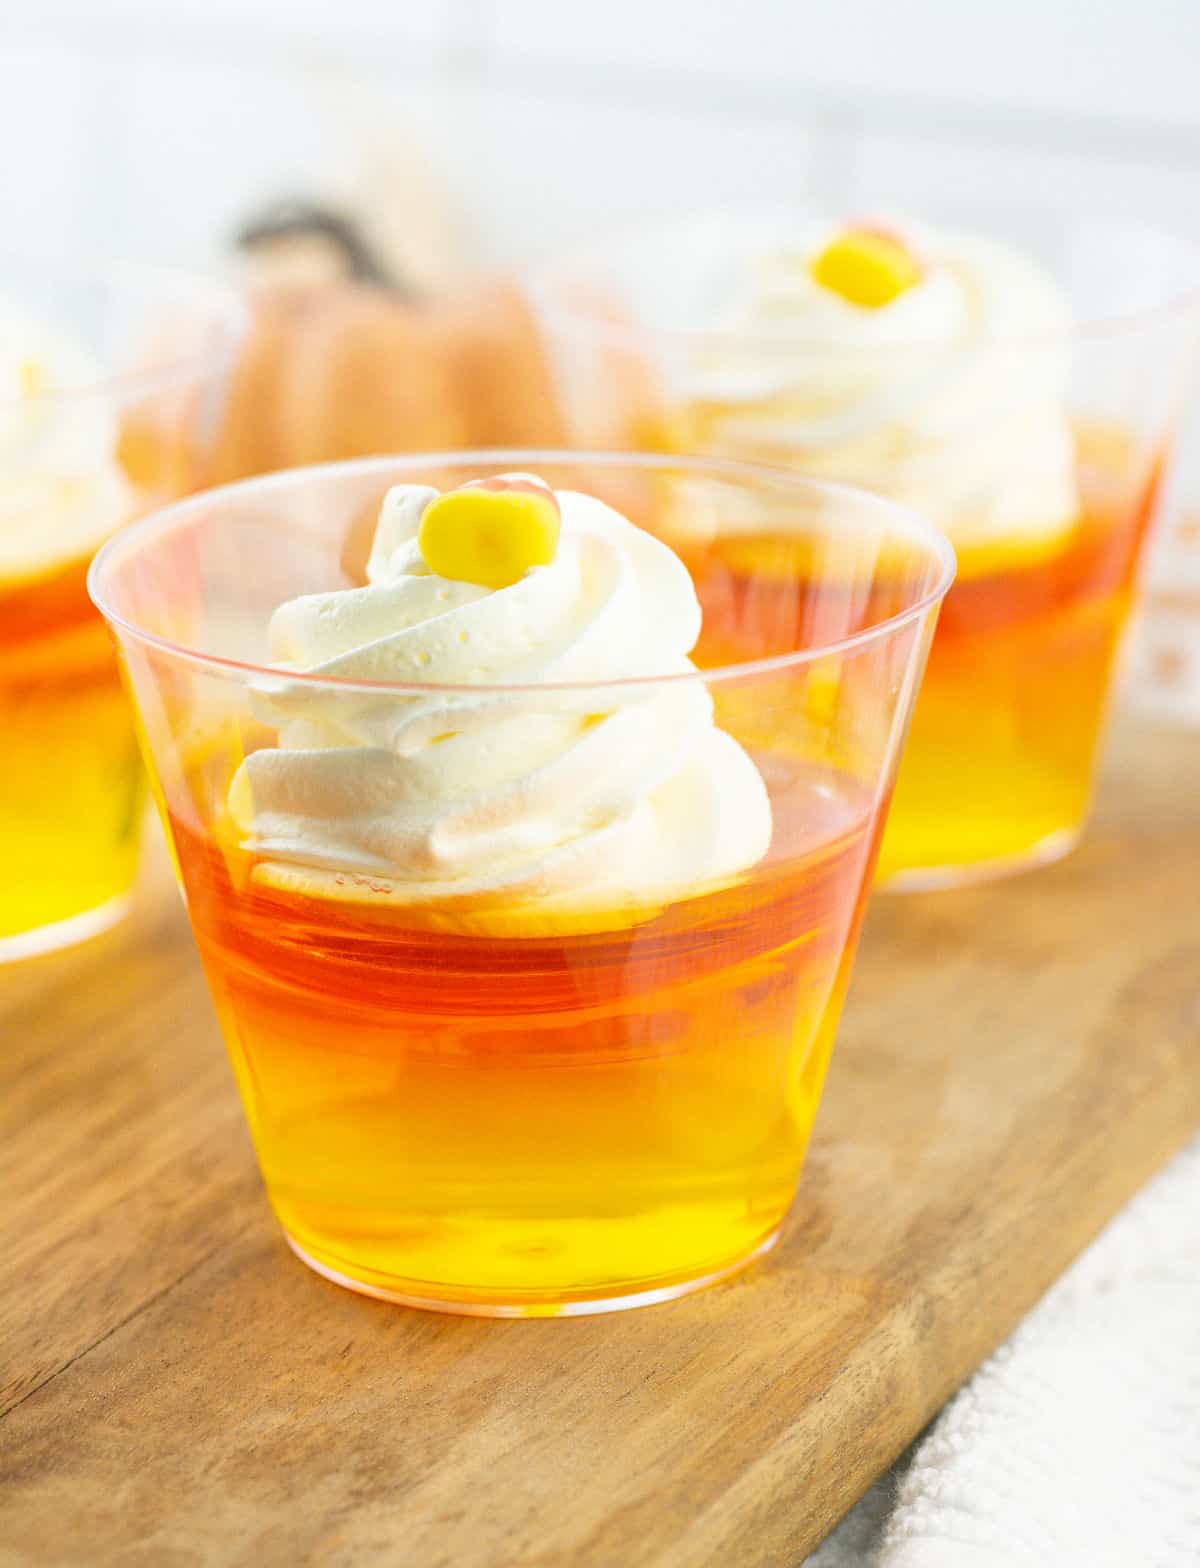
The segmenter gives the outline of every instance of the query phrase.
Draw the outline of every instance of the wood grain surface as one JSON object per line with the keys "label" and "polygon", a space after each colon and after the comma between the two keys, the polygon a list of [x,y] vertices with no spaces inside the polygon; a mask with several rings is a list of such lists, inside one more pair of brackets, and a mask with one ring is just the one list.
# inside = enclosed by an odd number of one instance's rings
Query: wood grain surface
{"label": "wood grain surface", "polygon": [[741,1279],[679,1303],[606,1318],[494,1322],[423,1315],[354,1296],[322,1281],[290,1257],[268,1211],[180,906],[157,865],[132,923],[72,954],[0,971],[0,1564],[141,1568],[412,1565],[416,1568],[777,1568],[798,1563],[1134,1189],[1200,1124],[1200,736],[1125,729],[1114,744],[1093,829],[1083,849],[1057,869],[976,891],[875,902],[801,1193],[780,1250]]}

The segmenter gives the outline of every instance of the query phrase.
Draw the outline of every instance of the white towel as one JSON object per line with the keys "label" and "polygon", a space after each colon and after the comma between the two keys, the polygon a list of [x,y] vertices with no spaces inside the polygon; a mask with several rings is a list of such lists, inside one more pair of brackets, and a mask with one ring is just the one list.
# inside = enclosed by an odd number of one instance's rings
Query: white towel
{"label": "white towel", "polygon": [[1199,1139],[1120,1214],[937,1419],[902,1480],[878,1560],[879,1568],[1200,1568],[1200,1143]]}

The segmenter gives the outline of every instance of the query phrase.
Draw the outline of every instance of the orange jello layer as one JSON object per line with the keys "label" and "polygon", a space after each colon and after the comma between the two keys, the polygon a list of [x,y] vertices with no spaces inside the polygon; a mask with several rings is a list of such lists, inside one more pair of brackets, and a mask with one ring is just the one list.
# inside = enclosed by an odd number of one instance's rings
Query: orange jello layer
{"label": "orange jello layer", "polygon": [[880,860],[880,878],[908,873],[919,878],[927,868],[967,868],[1053,856],[1071,845],[1085,820],[1117,650],[1132,607],[1137,565],[1158,490],[1158,465],[1137,485],[1131,475],[1122,488],[1106,468],[1082,467],[1079,477],[1085,508],[1074,535],[1052,560],[965,580],[952,588],[944,605],[901,769]]}
{"label": "orange jello layer", "polygon": [[317,1261],[371,1285],[429,1299],[530,1304],[650,1289],[722,1267],[753,1250],[778,1224],[790,1200],[810,1129],[848,969],[843,956],[861,915],[870,805],[845,782],[815,775],[779,792],[772,857],[737,885],[674,904],[648,922],[601,934],[521,939],[449,936],[406,928],[403,910],[326,904],[261,888],[248,877],[242,854],[171,820],[192,918],[274,1205],[289,1235]]}
{"label": "orange jello layer", "polygon": [[[1030,560],[1021,548],[972,559],[945,599],[904,755],[880,859],[880,878],[932,868],[962,868],[1052,851],[1080,829],[1086,811],[1114,658],[1131,608],[1137,563],[1158,490],[1160,464],[1138,474],[1128,444],[1096,435],[1080,445],[1079,483],[1085,510],[1054,552]],[[805,541],[734,534],[704,544],[688,558],[706,611],[702,663],[771,655],[830,626],[851,630],[901,609],[913,586],[899,572],[864,596],[848,583],[840,610],[836,586],[806,591]]]}

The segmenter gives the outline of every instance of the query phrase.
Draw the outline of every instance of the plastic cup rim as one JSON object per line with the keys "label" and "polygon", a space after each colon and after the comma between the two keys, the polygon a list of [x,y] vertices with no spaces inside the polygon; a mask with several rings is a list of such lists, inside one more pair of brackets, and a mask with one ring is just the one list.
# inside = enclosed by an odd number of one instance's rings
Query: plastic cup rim
{"label": "plastic cup rim", "polygon": [[[211,489],[159,509],[121,529],[102,545],[90,564],[87,580],[89,597],[111,627],[141,645],[213,674],[316,690],[416,696],[477,694],[530,696],[539,692],[576,692],[655,688],[695,682],[729,681],[770,674],[852,652],[888,638],[927,615],[944,597],[956,575],[956,556],[949,539],[919,514],[902,504],[870,492],[767,465],[691,455],[562,449],[491,448],[383,455],[293,468]],[[437,467],[495,465],[496,471],[536,469],[542,464],[685,471],[700,477],[767,484],[825,496],[878,511],[902,524],[926,547],[937,568],[936,581],[913,604],[875,624],[847,636],[764,658],[680,673],[578,681],[481,684],[371,681],[290,670],[195,649],[145,629],[115,609],[106,598],[104,582],[119,557],[168,533],[223,501],[281,492],[301,481],[395,475],[399,464],[417,471]]]}

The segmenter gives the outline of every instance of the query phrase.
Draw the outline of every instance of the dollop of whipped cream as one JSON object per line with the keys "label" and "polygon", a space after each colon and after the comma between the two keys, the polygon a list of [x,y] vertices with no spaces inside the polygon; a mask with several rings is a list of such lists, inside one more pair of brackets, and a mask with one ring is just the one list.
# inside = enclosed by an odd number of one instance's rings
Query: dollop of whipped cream
{"label": "dollop of whipped cream", "polygon": [[[750,868],[768,851],[772,829],[770,805],[758,768],[735,740],[715,725],[711,696],[698,678],[648,685],[555,685],[689,674],[702,615],[688,571],[669,548],[600,501],[575,491],[557,492],[561,525],[555,558],[499,590],[432,574],[419,549],[420,520],[439,492],[407,484],[390,490],[383,505],[367,568],[368,586],[298,598],[277,609],[268,628],[271,654],[285,670],[417,687],[407,692],[341,690],[280,680],[259,695],[262,714],[278,727],[278,746],[250,753],[230,785],[229,810],[261,882],[316,897],[392,903],[422,925],[453,931],[529,934],[609,930],[650,917],[666,903],[704,891]],[[456,688],[421,692],[423,683]]]}
{"label": "dollop of whipped cream", "polygon": [[118,417],[111,400],[93,391],[103,379],[103,370],[72,335],[23,311],[17,303],[0,299],[0,583],[40,576],[55,567],[86,556],[132,513],[134,495],[116,460]]}
{"label": "dollop of whipped cream", "polygon": [[919,263],[918,280],[882,305],[859,305],[818,280],[813,263],[845,227],[820,220],[798,231],[793,243],[764,255],[720,325],[754,346],[706,353],[695,363],[687,394],[698,403],[706,448],[785,461],[814,475],[854,483],[894,497],[930,518],[962,548],[1006,540],[1044,540],[1068,533],[1079,517],[1074,448],[1066,411],[1070,309],[1051,278],[1021,252],[987,238],[891,222],[885,226]]}

